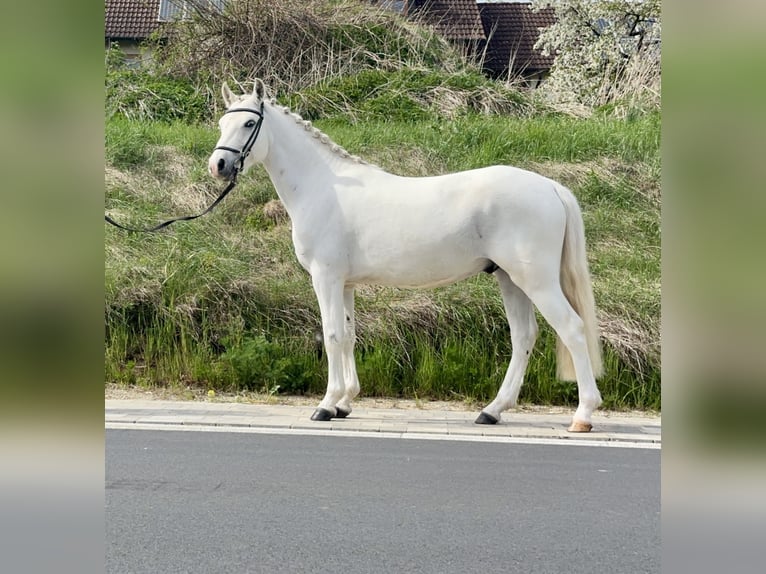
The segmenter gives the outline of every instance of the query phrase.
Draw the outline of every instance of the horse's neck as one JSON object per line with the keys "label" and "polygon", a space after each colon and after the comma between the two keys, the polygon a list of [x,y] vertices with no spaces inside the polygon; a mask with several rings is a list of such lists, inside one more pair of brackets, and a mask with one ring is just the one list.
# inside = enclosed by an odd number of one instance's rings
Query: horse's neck
{"label": "horse's neck", "polygon": [[271,107],[269,117],[271,140],[269,146],[269,152],[263,163],[280,197],[291,216],[308,201],[313,202],[320,199],[323,195],[332,192],[332,183],[349,160],[341,157],[332,150],[330,146],[319,141],[311,130],[307,130],[304,125],[278,108]]}

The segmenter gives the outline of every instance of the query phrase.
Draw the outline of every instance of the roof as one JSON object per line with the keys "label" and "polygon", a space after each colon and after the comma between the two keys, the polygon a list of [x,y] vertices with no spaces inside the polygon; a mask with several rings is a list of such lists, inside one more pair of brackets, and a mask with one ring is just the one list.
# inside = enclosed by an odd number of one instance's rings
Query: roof
{"label": "roof", "polygon": [[161,26],[158,20],[160,0],[105,0],[105,37],[116,39],[145,39]]}
{"label": "roof", "polygon": [[409,0],[407,4],[407,16],[431,25],[445,38],[453,40],[483,40],[485,36],[476,0]]}
{"label": "roof", "polygon": [[555,22],[555,8],[549,7],[535,12],[530,3],[505,2],[501,3],[482,3],[477,5],[488,42],[485,67],[498,74],[507,72],[511,61],[514,72],[546,70],[553,64],[554,56],[545,56],[533,47],[539,36],[539,29],[549,26]]}

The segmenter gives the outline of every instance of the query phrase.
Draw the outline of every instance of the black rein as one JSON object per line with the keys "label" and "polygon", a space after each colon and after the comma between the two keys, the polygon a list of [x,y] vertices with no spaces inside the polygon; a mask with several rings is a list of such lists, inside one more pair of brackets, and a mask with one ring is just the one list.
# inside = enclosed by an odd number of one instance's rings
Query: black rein
{"label": "black rein", "polygon": [[240,150],[224,146],[218,146],[214,149],[221,149],[234,152],[239,154],[239,166],[235,166],[233,176],[227,186],[210,206],[202,212],[196,215],[184,216],[171,219],[163,222],[151,228],[134,228],[120,224],[107,215],[105,215],[105,221],[118,228],[131,232],[156,232],[178,221],[192,220],[200,217],[212,211],[228,194],[235,187],[238,173],[243,169],[245,160],[249,154],[259,134],[263,120],[263,102],[261,102],[260,110],[256,110],[248,108],[231,108],[224,113],[243,112],[247,112],[255,114],[259,118],[244,147]]}

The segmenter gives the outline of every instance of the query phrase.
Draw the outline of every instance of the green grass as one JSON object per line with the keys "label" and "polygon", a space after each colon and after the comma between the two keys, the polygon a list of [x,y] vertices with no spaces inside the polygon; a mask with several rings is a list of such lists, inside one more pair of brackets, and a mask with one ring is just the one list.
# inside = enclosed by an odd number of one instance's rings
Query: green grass
{"label": "green grass", "polygon": [[651,115],[637,121],[627,122],[605,117],[585,120],[564,116],[553,115],[529,118],[468,115],[451,121],[437,120],[416,123],[404,122],[376,121],[357,123],[339,120],[318,123],[340,144],[366,157],[382,149],[395,149],[402,145],[410,144],[426,150],[444,162],[450,171],[479,167],[500,163],[523,165],[531,161],[579,162],[603,158],[619,159],[626,163],[643,162],[653,166],[659,166],[659,116]]}
{"label": "green grass", "polygon": [[[308,275],[299,266],[292,251],[289,224],[264,216],[263,205],[277,196],[261,167],[241,178],[238,187],[215,212],[199,220],[179,223],[157,235],[128,234],[107,227],[105,282],[106,299],[105,380],[110,383],[201,387],[214,389],[316,394],[324,392],[327,362],[314,341],[321,322]],[[337,118],[315,122],[340,145],[389,171],[412,175],[438,174],[499,163],[515,164],[548,174],[572,188],[584,209],[595,294],[604,331],[606,376],[599,383],[606,407],[660,409],[659,317],[660,313],[660,204],[659,117],[651,114],[628,121],[596,116],[586,120],[561,116],[517,117],[465,114],[449,120],[430,117],[422,121]],[[358,370],[364,395],[488,401],[495,395],[510,358],[511,346],[499,292],[492,276],[481,275],[458,284],[428,292],[361,286],[357,293]],[[106,124],[106,209],[121,221],[147,226],[170,216],[200,211],[218,189],[206,173],[206,159],[217,138],[216,129],[202,125],[131,121],[113,116]],[[576,385],[555,380],[554,335],[540,318],[541,331],[520,397],[522,401],[546,404],[576,404]]]}

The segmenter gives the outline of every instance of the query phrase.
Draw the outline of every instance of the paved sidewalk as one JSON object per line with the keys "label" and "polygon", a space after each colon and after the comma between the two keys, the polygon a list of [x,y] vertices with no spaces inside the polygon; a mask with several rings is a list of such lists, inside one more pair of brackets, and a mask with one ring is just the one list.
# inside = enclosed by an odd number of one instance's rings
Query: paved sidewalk
{"label": "paved sidewalk", "polygon": [[661,444],[661,417],[634,417],[595,413],[593,417],[593,431],[585,434],[566,432],[572,414],[547,414],[507,411],[498,425],[477,425],[473,423],[479,411],[434,410],[430,409],[355,408],[348,418],[321,422],[310,421],[310,417],[314,410],[314,406],[301,406],[216,402],[131,399],[105,399],[105,420],[107,428],[183,428],[201,430],[229,430],[243,432],[293,432],[305,434],[323,434],[399,436],[403,438],[441,438],[457,440],[496,440],[500,442],[511,442],[515,440],[537,440],[600,443],[604,446],[643,446],[647,448],[659,448]]}

